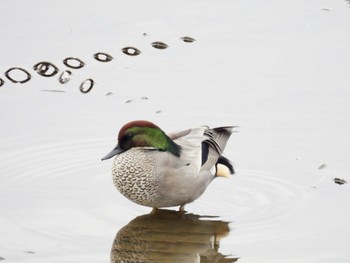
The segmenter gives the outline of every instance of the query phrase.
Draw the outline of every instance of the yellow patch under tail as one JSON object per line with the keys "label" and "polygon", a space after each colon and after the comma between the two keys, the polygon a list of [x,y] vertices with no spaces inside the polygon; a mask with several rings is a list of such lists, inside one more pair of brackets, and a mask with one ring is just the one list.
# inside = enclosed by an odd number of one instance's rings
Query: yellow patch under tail
{"label": "yellow patch under tail", "polygon": [[218,163],[217,166],[216,176],[218,177],[222,177],[231,178],[232,176],[232,175],[229,168],[226,166],[222,164]]}

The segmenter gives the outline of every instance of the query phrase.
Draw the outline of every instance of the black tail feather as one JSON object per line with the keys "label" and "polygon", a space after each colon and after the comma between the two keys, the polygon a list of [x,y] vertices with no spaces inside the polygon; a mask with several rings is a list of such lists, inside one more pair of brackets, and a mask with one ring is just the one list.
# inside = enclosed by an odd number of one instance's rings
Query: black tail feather
{"label": "black tail feather", "polygon": [[225,166],[230,170],[231,174],[235,174],[235,172],[233,166],[230,161],[230,160],[223,156],[220,156],[217,162],[217,164],[221,164]]}
{"label": "black tail feather", "polygon": [[209,152],[209,145],[208,143],[204,141],[203,143],[202,141],[202,162],[201,166],[202,165],[207,161]]}

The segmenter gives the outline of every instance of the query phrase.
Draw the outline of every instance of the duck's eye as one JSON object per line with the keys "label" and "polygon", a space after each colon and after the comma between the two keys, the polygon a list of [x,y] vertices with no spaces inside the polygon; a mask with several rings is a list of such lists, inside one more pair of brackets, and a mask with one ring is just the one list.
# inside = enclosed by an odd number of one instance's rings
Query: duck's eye
{"label": "duck's eye", "polygon": [[130,139],[135,135],[132,133],[126,133],[124,136],[125,139]]}

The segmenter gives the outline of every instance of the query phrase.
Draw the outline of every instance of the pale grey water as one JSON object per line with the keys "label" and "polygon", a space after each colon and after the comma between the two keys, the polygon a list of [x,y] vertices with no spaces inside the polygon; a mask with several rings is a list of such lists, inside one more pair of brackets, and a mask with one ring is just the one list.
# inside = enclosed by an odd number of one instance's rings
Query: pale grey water
{"label": "pale grey water", "polygon": [[[185,214],[178,213],[175,208],[154,213],[148,208],[143,208],[128,201],[113,188],[110,174],[111,162],[101,162],[96,154],[110,148],[105,140],[95,140],[81,139],[80,130],[68,130],[62,137],[80,137],[79,141],[58,139],[54,144],[47,134],[43,142],[39,135],[16,137],[7,140],[3,145],[8,154],[2,154],[3,168],[1,189],[2,225],[10,226],[4,234],[8,238],[4,258],[23,260],[37,262],[45,261],[80,262],[82,258],[105,260],[110,252],[111,262],[235,262],[242,256],[236,253],[237,232],[244,240],[253,233],[255,239],[262,235],[269,235],[269,241],[281,239],[281,224],[298,220],[298,209],[303,208],[310,193],[303,188],[291,182],[263,173],[241,170],[231,179],[215,179],[208,190],[200,199],[187,206]],[[307,229],[302,229],[304,235],[307,235]],[[18,150],[18,146],[22,144],[23,148]],[[17,158],[22,159],[19,166]],[[23,251],[32,251],[29,255]],[[63,250],[63,256],[58,252]]]}
{"label": "pale grey water", "polygon": [[[334,177],[348,178],[348,121],[349,111],[348,83],[349,11],[347,1],[249,2],[244,1],[215,3],[182,2],[172,5],[152,1],[134,10],[129,2],[55,2],[33,1],[21,2],[4,0],[0,2],[1,16],[1,78],[6,81],[0,88],[0,181],[0,260],[7,262],[117,262],[129,258],[135,261],[191,262],[347,262],[350,257],[347,247],[349,243],[349,185],[335,185]],[[154,121],[168,131],[204,124],[237,125],[242,126],[239,134],[234,134],[226,150],[226,156],[233,160],[237,173],[232,179],[214,181],[202,197],[187,207],[187,214],[182,216],[171,211],[149,215],[150,209],[135,205],[124,198],[113,187],[111,177],[111,162],[102,163],[100,159],[114,146],[117,129],[128,120],[146,118]],[[39,61],[49,61],[59,67],[60,73],[68,69],[61,61],[71,56],[86,62],[86,68],[72,70],[71,79],[64,85],[59,83],[58,75],[48,78],[39,76],[32,67]],[[13,84],[3,73],[16,66],[27,70],[33,76],[27,83]],[[79,91],[80,84],[90,78],[95,79],[95,86],[87,95]],[[111,62],[101,63],[92,57],[103,50],[115,58]],[[139,56],[126,56],[121,49],[132,45],[143,51]],[[170,46],[164,50],[154,49],[150,44],[159,40]],[[197,41],[188,44],[181,41],[183,36],[193,36]],[[22,80],[26,75],[22,72],[13,72],[15,79]],[[89,89],[88,82],[82,89]]]}

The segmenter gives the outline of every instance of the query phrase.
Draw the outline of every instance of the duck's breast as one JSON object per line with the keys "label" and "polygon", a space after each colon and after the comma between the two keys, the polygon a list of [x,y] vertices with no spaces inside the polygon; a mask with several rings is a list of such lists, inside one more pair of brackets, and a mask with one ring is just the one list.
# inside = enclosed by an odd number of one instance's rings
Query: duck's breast
{"label": "duck's breast", "polygon": [[140,148],[133,148],[121,154],[120,154],[115,158],[112,171],[113,182],[119,192],[132,201],[142,205],[154,207],[152,206],[157,198],[157,194],[159,186],[159,179],[157,178],[155,161],[152,157],[152,151],[145,151]]}

